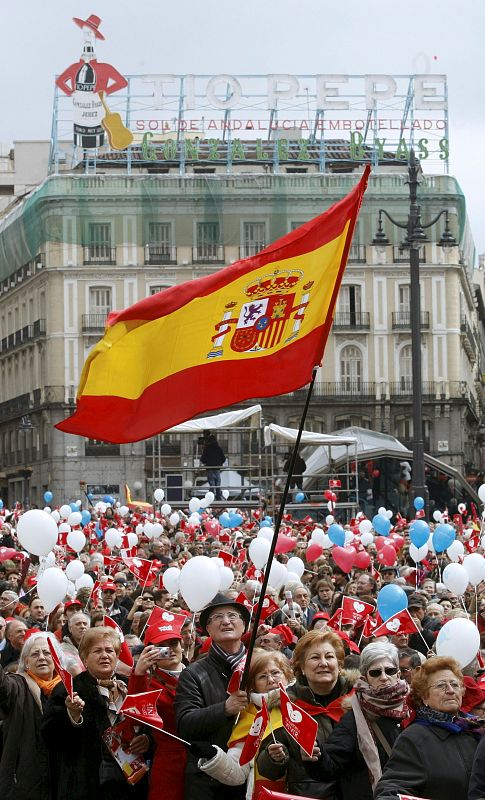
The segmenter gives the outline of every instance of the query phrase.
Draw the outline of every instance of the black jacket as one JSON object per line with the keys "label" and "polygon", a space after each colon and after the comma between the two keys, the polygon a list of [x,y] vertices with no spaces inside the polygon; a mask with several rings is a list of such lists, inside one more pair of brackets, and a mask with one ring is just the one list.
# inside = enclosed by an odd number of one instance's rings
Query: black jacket
{"label": "black jacket", "polygon": [[465,732],[455,734],[435,725],[426,726],[416,722],[401,733],[397,740],[374,794],[376,800],[397,800],[399,794],[406,794],[434,800],[467,800],[469,783],[473,761],[478,742],[474,736]]}
{"label": "black jacket", "polygon": [[[189,742],[202,741],[217,745],[225,751],[236,718],[225,714],[224,706],[228,696],[227,687],[232,673],[226,661],[210,650],[206,657],[190,664],[181,674],[177,686],[175,701],[176,726],[178,735]],[[185,775],[185,797],[194,800],[202,800],[202,798],[222,797],[222,784],[199,770],[197,765],[198,759],[188,752]],[[245,791],[243,787],[227,787],[227,796],[235,799],[244,797]]]}
{"label": "black jacket", "polygon": [[[101,735],[111,724],[108,717],[106,700],[99,693],[95,679],[87,672],[83,672],[74,678],[74,689],[85,702],[83,713],[83,723],[78,726],[72,725],[65,706],[66,690],[62,684],[56,687],[46,708],[42,728],[43,737],[48,748],[53,772],[52,781],[54,786],[53,797],[59,800],[106,800],[115,797],[119,800],[139,800],[145,789],[143,785],[144,779],[134,787],[130,787],[102,741]],[[116,767],[115,773],[118,779],[115,785],[100,786],[99,774],[102,760]]]}
{"label": "black jacket", "polygon": [[[340,784],[340,795],[343,800],[372,800],[373,794],[367,766],[359,748],[356,723],[353,711],[349,711],[342,718],[335,728],[325,744],[319,742],[322,753],[318,762],[304,762],[310,775],[314,779],[337,780]],[[400,732],[398,721],[385,717],[381,717],[375,721],[391,750]],[[382,770],[387,762],[388,756],[378,738],[374,737]]]}
{"label": "black jacket", "polygon": [[226,457],[222,449],[218,443],[216,441],[212,442],[207,442],[204,446],[200,459],[201,463],[208,468],[216,468],[220,467],[224,464]]}
{"label": "black jacket", "polygon": [[3,720],[3,747],[0,763],[0,797],[5,800],[48,800],[49,796],[48,777],[49,773],[47,751],[41,738],[41,730],[43,699],[37,685],[29,676],[5,673],[0,666],[0,709]]}
{"label": "black jacket", "polygon": [[475,755],[469,787],[468,800],[480,800],[485,797],[485,736],[483,736],[478,744]]}
{"label": "black jacket", "polygon": [[[257,760],[258,771],[265,777],[271,780],[278,780],[283,778],[286,772],[286,791],[291,794],[307,797],[321,798],[325,800],[332,800],[337,797],[337,789],[333,778],[327,779],[320,776],[316,779],[312,778],[306,768],[306,762],[302,761],[299,747],[282,726],[274,731],[275,739],[286,747],[289,757],[289,762],[285,764],[273,762],[266,749],[273,741],[272,735],[266,737],[262,742]],[[298,706],[298,700],[301,699],[313,705],[319,705],[309,686],[305,683],[298,681],[293,685],[287,688],[287,692],[290,697]],[[323,713],[314,717],[318,723],[318,729],[317,740],[322,743],[326,742],[337,724]],[[347,694],[351,689],[350,683],[346,678],[340,677],[334,689],[327,699],[329,703],[341,696]]]}

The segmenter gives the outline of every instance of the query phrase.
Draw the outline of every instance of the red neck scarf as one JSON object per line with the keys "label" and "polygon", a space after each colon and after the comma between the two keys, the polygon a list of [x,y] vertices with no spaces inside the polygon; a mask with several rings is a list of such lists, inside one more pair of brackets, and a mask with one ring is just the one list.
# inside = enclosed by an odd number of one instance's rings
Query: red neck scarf
{"label": "red neck scarf", "polygon": [[321,715],[326,716],[336,723],[340,722],[343,715],[347,709],[343,709],[342,706],[343,700],[353,694],[353,688],[350,692],[338,697],[326,706],[314,705],[300,698],[296,698],[291,702],[300,707],[305,711],[312,716],[317,716]]}

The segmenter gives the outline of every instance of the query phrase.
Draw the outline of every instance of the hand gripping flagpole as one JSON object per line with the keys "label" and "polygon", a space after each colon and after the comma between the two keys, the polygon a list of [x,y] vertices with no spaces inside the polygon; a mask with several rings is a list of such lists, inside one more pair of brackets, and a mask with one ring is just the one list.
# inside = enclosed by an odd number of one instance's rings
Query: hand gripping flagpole
{"label": "hand gripping flagpole", "polygon": [[258,603],[253,621],[253,627],[248,647],[245,665],[240,685],[242,690],[246,686],[251,659],[254,648],[266,591],[269,580],[269,576],[273,559],[275,552],[282,520],[291,486],[291,482],[301,439],[315,381],[318,367],[314,367],[311,380],[309,385],[306,399],[289,466],[287,478],[279,509],[275,526],[274,533],[261,587]]}

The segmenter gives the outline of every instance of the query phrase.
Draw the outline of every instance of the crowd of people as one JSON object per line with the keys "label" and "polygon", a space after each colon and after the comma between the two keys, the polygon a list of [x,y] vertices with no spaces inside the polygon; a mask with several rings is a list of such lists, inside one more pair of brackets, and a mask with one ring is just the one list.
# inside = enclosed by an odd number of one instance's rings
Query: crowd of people
{"label": "crowd of people", "polygon": [[[401,795],[438,800],[478,800],[485,797],[485,663],[485,581],[470,583],[459,597],[442,582],[444,568],[451,560],[445,549],[437,554],[430,543],[419,564],[410,555],[409,523],[399,519],[394,543],[395,563],[382,563],[377,534],[360,541],[358,518],[343,526],[361,557],[347,571],[331,546],[309,557],[315,523],[309,516],[301,521],[285,514],[283,544],[275,558],[282,566],[300,558],[303,572],[269,584],[249,664],[245,665],[263,573],[250,559],[250,546],[263,527],[263,511],[251,515],[239,512],[234,526],[225,528],[208,506],[198,521],[180,511],[176,518],[146,508],[121,508],[114,503],[85,509],[85,545],[77,554],[61,535],[49,562],[66,571],[70,562],[80,561],[91,580],[76,590],[73,582],[62,602],[47,610],[37,588],[47,561],[24,550],[16,532],[24,510],[0,510],[0,796],[6,800],[146,800],[259,800],[265,790],[324,800],[397,800]],[[198,611],[163,576],[203,555],[232,570],[232,581]],[[436,652],[439,633],[455,619],[468,619],[478,630],[480,646],[468,662]],[[390,626],[385,635],[373,636],[383,621],[377,602],[383,588],[395,586],[405,594],[411,627]],[[306,753],[285,724],[284,693],[318,724],[314,748]],[[481,552],[480,522],[466,519],[455,530],[465,552]],[[247,762],[241,755],[265,707],[270,715],[255,752]],[[154,707],[137,718],[126,707],[155,692],[157,723],[150,722]],[[162,534],[156,537],[144,535],[144,523],[158,521]],[[123,540],[114,545],[108,534],[114,528]],[[148,561],[151,567],[140,579],[139,566]]]}

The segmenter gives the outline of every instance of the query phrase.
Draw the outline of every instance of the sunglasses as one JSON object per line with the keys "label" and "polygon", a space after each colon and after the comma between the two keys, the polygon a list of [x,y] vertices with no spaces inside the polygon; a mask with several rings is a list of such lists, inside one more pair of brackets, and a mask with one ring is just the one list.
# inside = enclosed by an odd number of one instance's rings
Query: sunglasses
{"label": "sunglasses", "polygon": [[397,667],[384,667],[380,668],[368,669],[368,674],[373,678],[378,678],[383,672],[387,676],[395,676],[399,671]]}

